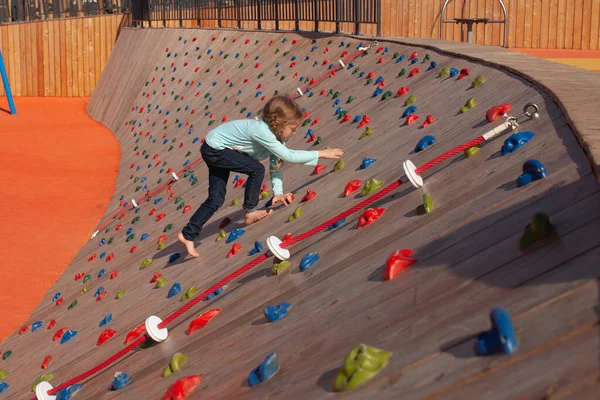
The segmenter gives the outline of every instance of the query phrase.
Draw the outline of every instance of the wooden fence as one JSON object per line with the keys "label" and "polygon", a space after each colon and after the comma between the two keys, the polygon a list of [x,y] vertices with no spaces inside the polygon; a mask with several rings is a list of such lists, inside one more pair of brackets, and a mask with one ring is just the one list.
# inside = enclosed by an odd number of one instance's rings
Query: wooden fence
{"label": "wooden fence", "polygon": [[[126,21],[126,15],[118,14],[93,17],[58,19],[35,22],[0,25],[0,49],[3,55],[12,90],[13,96],[90,96],[112,51],[120,28]],[[2,85],[0,85],[0,95],[4,95]]]}
{"label": "wooden fence", "polygon": [[[129,23],[129,14],[115,14],[93,17],[50,20],[16,24],[0,25],[0,48],[4,56],[14,96],[90,96],[116,41],[118,30]],[[504,0],[508,13],[508,46],[526,48],[574,49],[600,50],[600,0]],[[382,0],[381,28],[383,36],[393,36],[413,38],[438,38],[440,13],[443,0]],[[502,19],[499,3],[495,0],[453,0],[443,18],[450,19],[457,17],[482,17]],[[480,24],[474,30],[473,39],[475,43],[490,45],[501,45],[503,36],[502,24]],[[459,25],[444,24],[444,39],[461,41],[462,33]],[[372,24],[361,24],[361,32],[367,35],[375,35],[376,27]],[[335,23],[320,23],[318,29],[331,31],[335,29]],[[216,20],[202,20],[201,27],[216,27]],[[304,30],[313,30],[313,22],[303,21],[299,27]],[[280,29],[294,29],[292,21],[280,22]],[[262,29],[275,29],[274,21],[263,21]],[[242,28],[254,29],[257,25],[251,21],[242,23]],[[183,26],[196,27],[197,20],[183,21]],[[351,30],[352,24],[342,23],[341,30],[347,32]],[[223,21],[222,26],[236,27],[236,21]],[[179,26],[179,21],[167,21],[166,26]]]}

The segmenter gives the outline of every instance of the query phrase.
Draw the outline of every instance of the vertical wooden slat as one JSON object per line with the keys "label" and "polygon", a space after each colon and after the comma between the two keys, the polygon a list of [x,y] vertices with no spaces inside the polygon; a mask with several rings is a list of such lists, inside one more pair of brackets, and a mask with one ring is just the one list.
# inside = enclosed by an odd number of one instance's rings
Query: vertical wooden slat
{"label": "vertical wooden slat", "polygon": [[75,65],[74,72],[75,72],[74,81],[77,82],[77,92],[76,96],[84,96],[84,69],[83,42],[83,37],[82,33],[83,31],[83,27],[82,18],[75,19],[76,26],[73,37],[75,40],[75,51],[77,55],[77,64]]}
{"label": "vertical wooden slat", "polygon": [[91,90],[95,88],[100,76],[102,68],[101,56],[100,31],[100,27],[103,17],[95,17],[94,20],[94,51],[93,55],[94,61],[94,71],[95,73],[93,77],[93,84]]}
{"label": "vertical wooden slat", "polygon": [[65,53],[65,60],[70,60],[65,64],[66,68],[67,96],[71,97],[74,95],[74,91],[73,82],[74,84],[73,75],[74,56],[73,52],[72,25],[75,20],[69,19],[64,20],[65,26],[65,39],[64,43]]}
{"label": "vertical wooden slat", "polygon": [[60,73],[61,91],[60,96],[68,96],[67,81],[67,66],[66,59],[67,61],[66,48],[66,35],[65,31],[66,27],[66,20],[61,20],[57,22],[59,30],[59,49],[60,53],[59,57],[60,61]]}
{"label": "vertical wooden slat", "polygon": [[532,41],[533,25],[533,0],[525,0],[523,5],[524,9],[524,19],[523,21],[524,25],[523,34],[523,43],[522,47],[531,48]]}
{"label": "vertical wooden slat", "polygon": [[15,87],[13,88],[15,92],[18,96],[22,95],[23,90],[22,85],[21,75],[23,68],[24,64],[21,63],[20,50],[22,33],[21,30],[21,24],[12,30],[12,41],[14,45],[12,53],[14,55],[15,67],[13,76],[15,80]]}
{"label": "vertical wooden slat", "polygon": [[44,21],[39,24],[42,26],[43,42],[42,56],[43,62],[43,96],[50,96],[52,83],[50,77],[50,70],[51,66],[50,59],[50,29],[48,21]]}
{"label": "vertical wooden slat", "polygon": [[574,4],[573,25],[573,33],[572,46],[571,48],[580,50],[582,47],[583,22],[584,18],[583,13],[583,0],[573,0]]}
{"label": "vertical wooden slat", "polygon": [[534,0],[532,8],[532,27],[531,42],[530,47],[535,48],[539,48],[540,46],[541,27],[542,15],[541,16],[542,10],[542,0]]}
{"label": "vertical wooden slat", "polygon": [[551,0],[547,0],[545,1],[541,1],[541,12],[540,35],[539,48],[548,48],[549,43],[550,31],[550,6]]}
{"label": "vertical wooden slat", "polygon": [[[492,14],[487,12],[486,5],[486,0],[478,0],[473,2],[476,3],[475,11],[477,16],[481,18],[491,18]],[[477,31],[477,44],[486,44],[486,35],[488,28],[488,24],[479,24]]]}
{"label": "vertical wooden slat", "polygon": [[[26,73],[23,77],[26,83],[26,92],[30,97],[34,90],[34,80],[32,79],[34,71],[34,65],[33,58],[34,52],[28,51],[31,47],[27,46],[21,48],[22,56],[24,52],[26,67]],[[24,28],[26,39],[25,43],[29,44],[33,43],[34,38],[32,34],[32,24],[25,24]]]}
{"label": "vertical wooden slat", "polygon": [[586,50],[590,50],[590,43],[591,39],[590,34],[592,19],[591,13],[592,5],[592,0],[583,0],[582,17],[582,35],[580,48]]}
{"label": "vertical wooden slat", "polygon": [[592,4],[591,11],[590,42],[590,50],[600,50],[600,1],[594,0]]}
{"label": "vertical wooden slat", "polygon": [[573,49],[574,19],[574,2],[580,0],[567,0],[566,4],[565,21],[565,34],[564,47],[567,49]]}
{"label": "vertical wooden slat", "polygon": [[83,57],[83,68],[80,69],[80,74],[82,75],[83,85],[83,96],[89,96],[90,92],[90,74],[91,70],[90,65],[90,59],[89,55],[91,50],[89,40],[89,24],[92,18],[82,18],[80,20],[82,25],[81,26],[80,36],[81,40],[79,47]]}
{"label": "vertical wooden slat", "polygon": [[549,32],[548,34],[549,38],[548,43],[548,47],[552,49],[557,48],[558,38],[558,18],[559,0],[550,0],[550,5],[549,28]]}

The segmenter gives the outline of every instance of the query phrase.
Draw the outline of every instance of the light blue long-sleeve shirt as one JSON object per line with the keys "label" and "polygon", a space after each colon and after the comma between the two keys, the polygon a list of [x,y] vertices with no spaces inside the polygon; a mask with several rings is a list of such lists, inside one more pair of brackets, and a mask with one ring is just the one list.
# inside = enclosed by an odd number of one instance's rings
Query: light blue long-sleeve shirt
{"label": "light blue long-sleeve shirt", "polygon": [[206,143],[215,150],[221,150],[226,148],[242,152],[258,160],[270,158],[270,173],[274,195],[283,194],[283,170],[273,170],[280,159],[287,162],[296,163],[312,166],[317,165],[319,156],[318,151],[290,150],[285,145],[279,142],[266,123],[262,120],[242,119],[227,122],[210,131],[205,138]]}

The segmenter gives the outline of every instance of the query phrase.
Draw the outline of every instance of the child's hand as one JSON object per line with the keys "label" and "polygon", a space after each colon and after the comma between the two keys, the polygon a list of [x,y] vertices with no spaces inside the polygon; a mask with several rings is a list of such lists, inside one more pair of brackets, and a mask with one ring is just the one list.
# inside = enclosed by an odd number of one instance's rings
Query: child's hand
{"label": "child's hand", "polygon": [[283,194],[277,195],[273,197],[272,205],[274,205],[278,202],[281,202],[286,206],[292,203],[294,198],[292,193],[286,193],[288,194]]}
{"label": "child's hand", "polygon": [[345,154],[343,150],[339,149],[327,149],[323,150],[319,150],[319,158],[330,159],[337,159],[341,157]]}

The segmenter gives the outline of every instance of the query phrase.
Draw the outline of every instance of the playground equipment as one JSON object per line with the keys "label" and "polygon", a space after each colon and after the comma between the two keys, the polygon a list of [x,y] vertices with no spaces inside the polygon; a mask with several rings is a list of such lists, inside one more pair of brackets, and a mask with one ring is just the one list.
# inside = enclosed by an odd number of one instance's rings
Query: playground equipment
{"label": "playground equipment", "polygon": [[9,105],[10,113],[14,116],[16,113],[16,109],[12,95],[8,78],[6,71],[5,65],[3,59],[2,53],[0,50],[0,73],[2,77],[3,84],[5,92]]}
{"label": "playground equipment", "polygon": [[440,13],[440,39],[443,39],[443,27],[444,23],[459,23],[462,25],[467,25],[467,42],[472,44],[472,38],[473,24],[484,23],[484,24],[491,23],[503,23],[503,47],[507,48],[507,13],[505,5],[502,0],[497,0],[500,4],[503,13],[504,19],[500,20],[496,20],[487,18],[457,18],[446,20],[444,16],[446,8],[452,0],[445,0]]}

